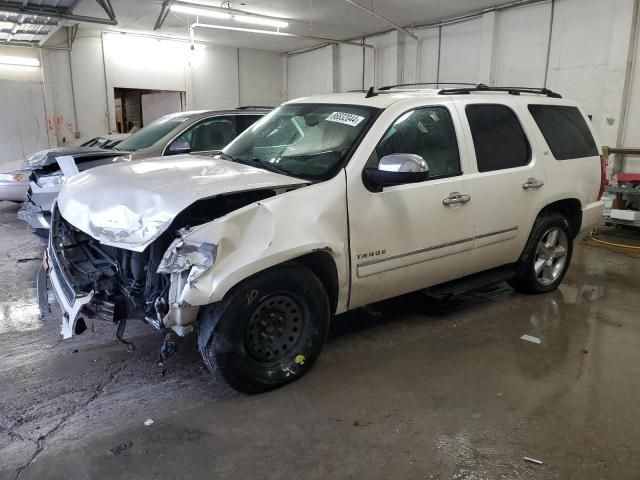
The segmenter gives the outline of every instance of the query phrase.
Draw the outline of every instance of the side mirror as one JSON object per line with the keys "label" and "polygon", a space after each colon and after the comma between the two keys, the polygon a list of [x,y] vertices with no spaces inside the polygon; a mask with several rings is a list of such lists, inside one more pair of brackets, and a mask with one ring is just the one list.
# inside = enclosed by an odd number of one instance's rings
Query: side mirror
{"label": "side mirror", "polygon": [[186,140],[181,138],[178,138],[171,143],[167,149],[166,155],[173,155],[191,153],[191,147],[190,143]]}
{"label": "side mirror", "polygon": [[379,192],[385,187],[409,183],[413,183],[425,181],[429,178],[429,169],[426,161],[418,155],[412,154],[391,154],[381,158],[379,162],[378,168],[366,168],[364,171],[365,178],[368,184],[373,187],[373,190]]}

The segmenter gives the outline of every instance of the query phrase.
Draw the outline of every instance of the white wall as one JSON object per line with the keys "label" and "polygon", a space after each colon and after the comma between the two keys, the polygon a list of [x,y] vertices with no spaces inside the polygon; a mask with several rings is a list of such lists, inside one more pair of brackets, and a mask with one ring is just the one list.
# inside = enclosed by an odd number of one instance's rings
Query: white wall
{"label": "white wall", "polygon": [[316,94],[329,93],[334,91],[334,46],[328,46],[304,53],[292,55],[287,57],[287,90],[288,98],[294,98],[303,97],[312,94]]}
{"label": "white wall", "polygon": [[44,107],[44,100],[42,84],[34,82],[22,82],[6,80],[0,80],[0,120],[0,166],[22,160],[32,153],[50,147],[47,135],[47,120]]}
{"label": "white wall", "polygon": [[245,49],[239,49],[239,106],[276,106],[283,101],[283,64],[282,55],[278,53]]}
{"label": "white wall", "polygon": [[480,60],[482,41],[482,18],[477,18],[472,20],[442,27],[442,32],[440,52],[440,63],[439,82],[475,82],[479,80]]}
{"label": "white wall", "polygon": [[360,47],[342,44],[337,46],[337,56],[338,60],[336,64],[337,70],[337,91],[344,92],[351,90],[357,90],[367,88],[363,84],[364,65],[363,60],[363,49]]}
{"label": "white wall", "polygon": [[[627,64],[635,0],[556,0],[551,25],[551,1],[505,9],[498,12],[491,12],[459,22],[442,26],[414,30],[418,41],[396,31],[365,38],[365,42],[376,46],[375,83],[373,72],[373,54],[368,50],[364,62],[365,88],[398,83],[423,82],[481,82],[493,85],[542,87],[547,87],[579,102],[591,116],[602,145],[616,145],[619,139],[625,79],[630,75]],[[330,72],[338,72],[333,91],[362,88],[362,60],[356,48],[340,45],[334,56],[316,51],[297,55],[287,64],[288,98],[330,91]],[[640,146],[640,69],[636,66],[635,79],[630,100],[624,146]]]}
{"label": "white wall", "polygon": [[[41,67],[28,67],[8,65],[0,65],[0,166],[21,160],[31,153],[49,147],[48,128],[48,118],[46,114]],[[0,47],[0,55],[24,57],[40,59],[38,49]]]}
{"label": "white wall", "polygon": [[496,72],[496,85],[519,86],[544,85],[544,82],[550,25],[551,3],[541,3],[507,10],[500,13]]}
{"label": "white wall", "polygon": [[[624,131],[622,134],[622,146],[629,148],[640,148],[640,27],[637,32],[632,46],[635,50],[632,57],[634,69],[631,76],[631,80],[629,100],[626,106],[627,110],[627,116]],[[640,156],[627,156],[622,160],[624,165],[624,170],[630,172],[640,173]],[[637,13],[640,17],[640,12]]]}
{"label": "white wall", "polygon": [[[247,105],[276,106],[283,101],[283,56],[278,53],[200,44],[192,51],[188,43],[126,34],[103,33],[95,30],[79,29],[71,53],[64,50],[4,48],[0,47],[0,55],[13,55],[39,58],[42,54],[42,67],[0,67],[0,81],[7,80],[23,84],[32,83],[30,103],[41,98],[41,109],[47,113],[36,117],[31,104],[22,109],[15,106],[8,110],[3,104],[2,122],[14,121],[14,125],[23,125],[24,133],[0,129],[0,163],[32,153],[37,149],[61,146],[76,142],[76,132],[82,140],[115,131],[115,118],[114,87],[186,92],[186,109],[224,109]],[[64,28],[51,38],[48,45],[67,47]],[[19,95],[16,88],[3,86],[5,94]],[[72,70],[76,109],[74,114],[71,80]],[[17,121],[17,114],[30,116],[24,121]],[[24,140],[33,136],[33,142]]]}

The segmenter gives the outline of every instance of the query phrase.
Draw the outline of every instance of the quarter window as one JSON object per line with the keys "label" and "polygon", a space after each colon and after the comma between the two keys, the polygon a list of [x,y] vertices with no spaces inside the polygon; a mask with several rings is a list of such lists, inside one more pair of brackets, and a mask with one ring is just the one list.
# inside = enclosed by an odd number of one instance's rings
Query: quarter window
{"label": "quarter window", "polygon": [[561,160],[598,156],[599,152],[585,119],[578,108],[569,106],[549,105],[529,105],[528,108],[545,139],[555,158]]}
{"label": "quarter window", "polygon": [[416,154],[423,158],[428,164],[430,178],[442,178],[461,174],[459,153],[455,130],[448,110],[443,107],[426,107],[409,111],[398,118],[385,134],[378,144],[370,161],[371,167],[375,167],[382,157],[392,154]]}
{"label": "quarter window", "polygon": [[483,172],[492,171],[524,166],[528,164],[531,157],[531,147],[518,119],[514,112],[508,106],[496,104],[475,104],[469,105],[465,109],[472,135],[476,156],[478,171]]}

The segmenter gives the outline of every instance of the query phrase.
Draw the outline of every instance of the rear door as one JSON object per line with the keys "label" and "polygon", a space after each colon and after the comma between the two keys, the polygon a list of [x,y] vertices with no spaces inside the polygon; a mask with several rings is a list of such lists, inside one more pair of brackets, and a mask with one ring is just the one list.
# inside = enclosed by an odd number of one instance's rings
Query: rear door
{"label": "rear door", "polygon": [[475,157],[473,179],[475,194],[471,208],[474,221],[474,236],[473,249],[467,273],[474,273],[517,261],[523,250],[536,217],[546,203],[548,186],[543,159],[539,155],[540,149],[531,141],[534,126],[518,102],[512,100],[505,95],[497,102],[483,96],[462,100],[456,104],[469,143],[471,155]]}
{"label": "rear door", "polygon": [[[475,200],[473,184],[466,171],[468,164],[467,150],[456,114],[446,98],[439,97],[430,105],[415,105],[408,109],[394,106],[383,113],[369,133],[371,141],[362,142],[370,146],[363,153],[368,159],[364,165],[352,161],[347,172],[347,188],[352,278],[350,308],[413,291],[465,275],[473,244],[473,226],[472,205]],[[422,182],[389,186],[380,191],[367,187],[363,181],[363,168],[377,166],[380,159],[388,154],[417,154],[428,163],[430,178]]]}

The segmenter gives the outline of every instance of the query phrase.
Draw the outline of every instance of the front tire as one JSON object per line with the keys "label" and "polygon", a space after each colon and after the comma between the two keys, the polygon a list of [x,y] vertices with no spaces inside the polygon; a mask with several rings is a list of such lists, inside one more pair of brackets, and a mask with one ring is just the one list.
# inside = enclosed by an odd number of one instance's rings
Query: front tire
{"label": "front tire", "polygon": [[560,213],[540,214],[534,223],[529,239],[522,255],[516,266],[516,276],[510,282],[516,291],[529,294],[535,294],[546,293],[556,289],[562,281],[570,264],[573,248],[573,237],[568,220]]}
{"label": "front tire", "polygon": [[311,271],[300,265],[291,263],[267,270],[243,282],[231,291],[221,303],[220,319],[207,345],[201,352],[206,365],[215,376],[240,392],[252,394],[276,388],[299,378],[309,370],[319,355],[327,335],[330,315],[329,300],[321,282]]}

